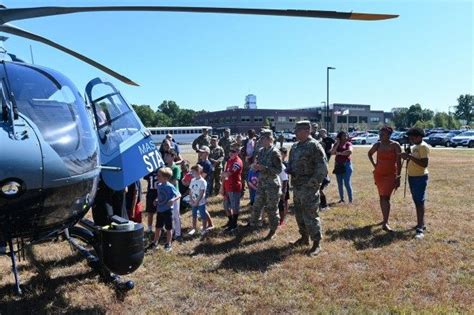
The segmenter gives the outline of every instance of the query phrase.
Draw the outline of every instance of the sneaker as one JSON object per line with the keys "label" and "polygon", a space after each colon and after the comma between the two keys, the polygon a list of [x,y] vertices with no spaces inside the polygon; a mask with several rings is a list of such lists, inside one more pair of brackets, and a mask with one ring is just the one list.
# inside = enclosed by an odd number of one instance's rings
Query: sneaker
{"label": "sneaker", "polygon": [[183,241],[183,237],[180,235],[178,236],[174,236],[173,239],[174,241],[178,241],[179,242]]}
{"label": "sneaker", "polygon": [[321,207],[320,210],[321,212],[328,211],[330,209],[327,205],[326,207]]}
{"label": "sneaker", "polygon": [[417,227],[416,232],[415,238],[418,239],[423,239],[424,237],[423,229],[422,228],[418,228]]}
{"label": "sneaker", "polygon": [[382,229],[387,232],[393,232],[393,229],[387,224],[383,224]]}
{"label": "sneaker", "polygon": [[148,245],[147,250],[153,250],[158,248],[158,246],[157,242],[152,242]]}
{"label": "sneaker", "polygon": [[290,246],[293,247],[298,247],[302,246],[309,245],[309,237],[302,237],[295,241],[290,243]]}
{"label": "sneaker", "polygon": [[345,201],[341,199],[341,200],[338,201],[338,204],[342,204],[346,202]]}
{"label": "sneaker", "polygon": [[196,232],[196,231],[197,230],[193,229],[191,230],[187,233],[189,236],[193,236]]}
{"label": "sneaker", "polygon": [[206,228],[206,231],[210,231],[214,229],[216,227],[212,226],[210,226]]}
{"label": "sneaker", "polygon": [[171,243],[168,243],[164,245],[164,250],[167,252],[171,252],[172,250],[172,248]]}

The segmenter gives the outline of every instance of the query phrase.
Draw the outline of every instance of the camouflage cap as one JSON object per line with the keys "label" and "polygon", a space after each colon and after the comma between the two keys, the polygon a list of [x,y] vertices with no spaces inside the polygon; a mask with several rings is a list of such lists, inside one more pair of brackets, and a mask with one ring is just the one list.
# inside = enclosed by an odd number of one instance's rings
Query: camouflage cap
{"label": "camouflage cap", "polygon": [[263,137],[272,137],[273,135],[273,134],[272,130],[268,129],[266,129],[262,128],[260,132],[260,136]]}
{"label": "camouflage cap", "polygon": [[306,120],[301,120],[303,121],[298,121],[295,126],[295,130],[298,129],[307,129],[311,128],[311,122]]}
{"label": "camouflage cap", "polygon": [[211,140],[218,140],[218,136],[217,135],[213,135],[212,137],[211,135]]}

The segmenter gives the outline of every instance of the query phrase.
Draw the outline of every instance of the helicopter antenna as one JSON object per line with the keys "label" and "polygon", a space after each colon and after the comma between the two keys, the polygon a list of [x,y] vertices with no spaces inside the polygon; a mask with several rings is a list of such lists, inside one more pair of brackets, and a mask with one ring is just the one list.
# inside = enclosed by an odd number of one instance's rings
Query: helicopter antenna
{"label": "helicopter antenna", "polygon": [[32,45],[30,45],[30,51],[31,59],[31,63],[34,64],[35,63],[34,60],[33,52]]}

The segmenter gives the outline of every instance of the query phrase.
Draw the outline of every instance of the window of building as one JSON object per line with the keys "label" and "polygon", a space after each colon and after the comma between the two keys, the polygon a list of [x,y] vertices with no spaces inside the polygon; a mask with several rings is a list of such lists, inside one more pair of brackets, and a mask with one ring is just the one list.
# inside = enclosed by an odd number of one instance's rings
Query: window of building
{"label": "window of building", "polygon": [[349,123],[357,123],[358,121],[358,117],[356,116],[349,116]]}
{"label": "window of building", "polygon": [[263,117],[259,116],[255,116],[254,118],[254,122],[263,122]]}
{"label": "window of building", "polygon": [[344,116],[341,115],[337,116],[337,123],[347,123],[347,116]]}
{"label": "window of building", "polygon": [[283,116],[279,116],[278,118],[278,122],[287,122],[287,117]]}
{"label": "window of building", "polygon": [[273,116],[269,116],[265,118],[268,119],[272,124],[275,120],[275,118]]}
{"label": "window of building", "polygon": [[380,118],[378,117],[370,117],[370,122],[372,123],[376,123],[380,122]]}
{"label": "window of building", "polygon": [[241,122],[250,122],[250,117],[248,116],[242,116],[241,118]]}
{"label": "window of building", "polygon": [[368,117],[366,116],[359,116],[359,123],[367,123],[368,121]]}
{"label": "window of building", "polygon": [[297,118],[296,120],[296,117],[289,117],[289,122],[293,122],[292,123],[296,122]]}

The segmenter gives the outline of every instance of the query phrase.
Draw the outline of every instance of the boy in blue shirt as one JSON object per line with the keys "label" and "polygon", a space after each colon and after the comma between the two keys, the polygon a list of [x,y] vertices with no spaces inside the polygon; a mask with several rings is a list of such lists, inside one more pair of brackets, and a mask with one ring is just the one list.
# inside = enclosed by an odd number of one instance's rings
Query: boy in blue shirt
{"label": "boy in blue shirt", "polygon": [[157,248],[163,227],[166,229],[166,243],[164,247],[167,252],[172,250],[171,244],[172,238],[172,223],[173,217],[172,213],[173,203],[181,197],[181,196],[175,186],[169,182],[169,181],[173,174],[172,169],[165,167],[158,170],[157,179],[158,179],[157,192],[157,197],[154,203],[157,208],[157,215],[155,235],[151,246]]}

